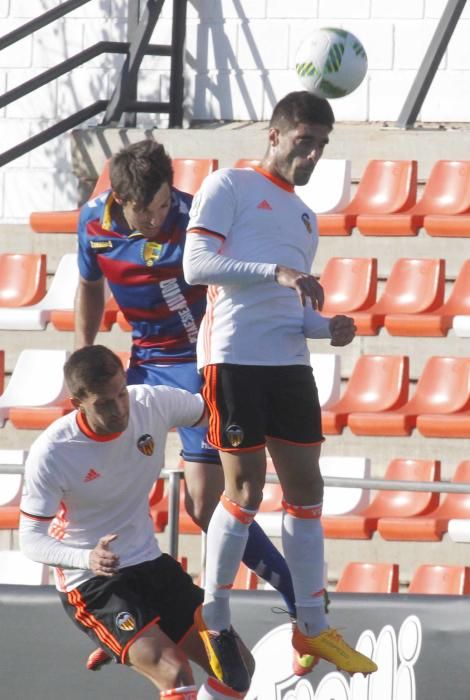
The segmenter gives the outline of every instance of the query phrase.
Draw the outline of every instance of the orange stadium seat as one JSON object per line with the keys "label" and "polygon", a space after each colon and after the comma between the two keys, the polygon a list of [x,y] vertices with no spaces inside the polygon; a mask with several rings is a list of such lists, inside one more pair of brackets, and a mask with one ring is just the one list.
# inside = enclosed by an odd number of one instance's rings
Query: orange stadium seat
{"label": "orange stadium seat", "polygon": [[423,225],[426,216],[435,215],[454,215],[468,212],[470,208],[470,161],[456,160],[439,160],[434,164],[419,200],[414,204],[409,205],[396,213],[382,213],[373,218],[362,216],[357,222],[358,229],[363,235],[386,236],[414,236]]}
{"label": "orange stadium seat", "polygon": [[54,421],[73,410],[73,405],[68,397],[51,405],[45,406],[34,406],[14,407],[10,408],[8,416],[9,420],[14,427],[18,429],[35,430],[42,430],[46,428]]}
{"label": "orange stadium seat", "polygon": [[251,570],[242,562],[236,575],[233,585],[233,589],[246,590],[256,590],[258,586],[258,578],[255,572]]}
{"label": "orange stadium seat", "polygon": [[352,432],[358,435],[368,435],[399,436],[410,435],[416,426],[418,416],[426,414],[446,414],[450,415],[470,408],[470,357],[455,357],[431,356],[426,362],[416,385],[413,396],[404,404],[396,408],[366,413],[362,412],[351,411],[348,420],[348,426]]}
{"label": "orange stadium seat", "polygon": [[[405,541],[440,541],[447,531],[449,520],[454,519],[470,518],[470,493],[447,493],[436,507],[424,513],[412,515],[397,514],[393,517],[384,517],[379,520],[378,529],[383,539]],[[470,460],[465,460],[459,463],[452,478],[452,483],[470,483]]]}
{"label": "orange stadium seat", "polygon": [[465,213],[445,215],[428,215],[424,217],[423,227],[428,235],[436,237],[452,237],[465,238],[470,237],[470,212]]}
{"label": "orange stadium seat", "polygon": [[21,307],[35,304],[41,300],[46,294],[47,271],[46,266],[46,255],[30,253],[14,254],[0,254],[0,307]]}
{"label": "orange stadium seat", "polygon": [[328,260],[320,276],[320,280],[325,292],[325,302],[322,312],[327,315],[332,315],[364,310],[372,306],[376,302],[377,286],[377,258],[357,258],[333,257]]}
{"label": "orange stadium seat", "polygon": [[347,206],[340,211],[329,214],[320,214],[318,217],[319,235],[350,235],[359,218],[368,215],[373,217],[385,214],[404,211],[416,202],[417,180],[417,160],[371,160],[367,164],[353,197]]}
{"label": "orange stadium seat", "polygon": [[412,336],[446,336],[453,323],[453,318],[460,314],[465,315],[470,314],[470,260],[465,260],[452,286],[448,299],[442,304],[433,310],[411,313],[395,313],[385,316],[385,327],[391,335]]}
{"label": "orange stadium seat", "polygon": [[[71,309],[65,309],[61,310],[52,310],[50,316],[50,322],[56,330],[65,331],[71,331],[75,330],[75,312]],[[116,319],[119,308],[113,296],[111,294],[106,301],[99,329],[100,332],[106,332],[111,330],[112,326],[116,321]]]}
{"label": "orange stadium seat", "polygon": [[5,381],[5,352],[4,350],[0,350],[0,396],[2,395],[4,391]]}
{"label": "orange stadium seat", "polygon": [[164,479],[158,479],[154,484],[149,495],[149,511],[154,527],[154,532],[163,532],[168,524],[168,512],[167,501],[165,504],[164,487]]}
{"label": "orange stadium seat", "polygon": [[[382,490],[377,493],[368,506],[357,513],[347,515],[322,517],[322,523],[325,537],[337,539],[370,539],[376,530],[381,519],[387,516],[416,516],[428,513],[436,508],[439,501],[439,493],[387,490]],[[390,481],[435,481],[440,479],[440,462],[435,460],[395,458],[389,463],[385,472],[384,479]]]}
{"label": "orange stadium seat", "polygon": [[363,310],[348,312],[354,320],[359,335],[376,335],[385,323],[387,316],[396,313],[410,313],[430,312],[442,305],[445,291],[445,259],[400,258],[396,260],[386,281],[384,289],[377,302]]}
{"label": "orange stadium seat", "polygon": [[259,165],[260,161],[259,159],[255,159],[241,158],[236,161],[233,166],[235,168],[241,168],[254,167]]}
{"label": "orange stadium seat", "polygon": [[395,563],[375,562],[371,563],[359,562],[350,562],[344,568],[338,580],[335,590],[337,592],[376,593],[399,593],[399,565]]}
{"label": "orange stadium seat", "polygon": [[116,317],[116,322],[120,329],[126,332],[130,332],[132,329],[132,327],[125,317],[122,311],[118,311]]}
{"label": "orange stadium seat", "polygon": [[[31,229],[38,233],[76,233],[77,231],[80,207],[72,210],[56,211],[32,212],[29,221]],[[92,199],[106,190],[110,188],[109,171],[109,160],[107,160],[104,165],[89,199]]]}
{"label": "orange stadium seat", "polygon": [[323,432],[327,434],[340,434],[347,424],[349,414],[368,411],[373,412],[391,410],[403,405],[408,397],[409,373],[409,358],[405,356],[361,355],[356,361],[342,397],[334,404],[322,411],[322,422]]}
{"label": "orange stadium seat", "polygon": [[411,578],[407,593],[414,594],[449,595],[466,595],[470,594],[470,567],[457,565],[447,565],[423,564],[416,568]]}
{"label": "orange stadium seat", "polygon": [[209,158],[198,158],[194,159],[178,158],[172,159],[173,169],[173,183],[176,188],[182,191],[194,195],[200,187],[204,178],[218,168],[218,160]]}

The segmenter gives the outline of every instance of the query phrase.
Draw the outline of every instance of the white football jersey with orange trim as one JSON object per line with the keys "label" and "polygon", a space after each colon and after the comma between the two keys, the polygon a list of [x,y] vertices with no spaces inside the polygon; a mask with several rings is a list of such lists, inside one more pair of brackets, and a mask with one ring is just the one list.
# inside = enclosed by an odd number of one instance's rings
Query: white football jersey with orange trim
{"label": "white football jersey with orange trim", "polygon": [[[316,217],[287,183],[269,176],[258,169],[221,169],[208,176],[194,199],[190,214],[189,230],[215,234],[220,238],[220,255],[248,262],[278,264],[310,273],[318,242]],[[309,356],[303,328],[304,310],[295,291],[282,287],[273,279],[253,279],[252,282],[208,287],[208,305],[198,337],[198,365],[225,363],[260,365],[309,364]]]}
{"label": "white football jersey with orange trim", "polygon": [[[165,446],[168,431],[174,426],[192,425],[198,422],[204,410],[203,398],[183,390],[162,386],[139,385],[128,387],[130,398],[130,419],[126,430],[111,439],[95,439],[82,431],[77,420],[77,412],[73,412],[56,421],[44,431],[31,447],[25,467],[25,487],[21,502],[21,511],[28,517],[43,519],[54,516],[48,533],[68,546],[86,550],[93,549],[101,537],[108,534],[118,534],[117,539],[109,546],[120,558],[120,568],[157,558],[161,553],[149,513],[149,493],[164,465]],[[69,591],[93,576],[91,570],[71,569],[57,569],[56,583],[58,590]]]}

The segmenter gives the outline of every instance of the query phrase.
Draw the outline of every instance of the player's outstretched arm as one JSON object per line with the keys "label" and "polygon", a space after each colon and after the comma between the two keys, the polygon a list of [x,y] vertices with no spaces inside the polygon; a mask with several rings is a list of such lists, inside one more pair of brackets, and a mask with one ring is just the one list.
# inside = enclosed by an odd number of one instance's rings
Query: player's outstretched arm
{"label": "player's outstretched arm", "polygon": [[94,281],[88,281],[80,277],[79,283],[75,299],[75,348],[78,349],[84,346],[93,345],[95,339],[99,329],[104,308],[105,301],[104,296],[104,277]]}

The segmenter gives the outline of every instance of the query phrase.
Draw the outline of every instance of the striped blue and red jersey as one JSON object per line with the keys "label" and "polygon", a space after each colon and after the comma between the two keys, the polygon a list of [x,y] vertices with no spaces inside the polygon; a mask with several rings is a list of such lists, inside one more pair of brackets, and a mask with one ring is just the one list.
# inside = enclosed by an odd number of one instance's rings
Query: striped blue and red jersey
{"label": "striped blue and red jersey", "polygon": [[192,197],[172,187],[171,206],[158,239],[150,241],[141,233],[125,228],[112,218],[113,196],[111,190],[86,203],[81,209],[78,231],[79,252],[78,260],[81,277],[88,281],[96,281],[104,275],[119,307],[132,328],[132,349],[131,364],[155,363],[166,364],[195,361],[197,333],[206,308],[206,286],[189,286],[183,277],[182,259]]}

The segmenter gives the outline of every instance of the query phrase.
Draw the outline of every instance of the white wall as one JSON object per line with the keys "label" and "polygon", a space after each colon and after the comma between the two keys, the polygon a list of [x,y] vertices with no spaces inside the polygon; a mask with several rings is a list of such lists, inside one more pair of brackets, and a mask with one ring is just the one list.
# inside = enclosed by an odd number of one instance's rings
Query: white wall
{"label": "white wall", "polygon": [[[293,61],[298,44],[314,28],[321,26],[339,26],[349,29],[361,39],[368,53],[369,73],[362,85],[350,96],[334,102],[337,121],[395,121],[448,0],[241,0],[188,0],[185,106],[186,120],[267,120],[277,100],[286,92],[300,87],[293,70]],[[62,19],[0,52],[0,90],[9,90],[99,40],[126,41],[127,0],[92,0]],[[111,94],[123,56],[105,55],[0,110],[1,151],[6,150],[71,113]],[[70,208],[77,205],[77,182],[70,169],[69,138],[66,134],[3,167],[0,173],[0,223],[26,221],[31,210]],[[470,53],[467,46],[470,33],[470,5],[464,11],[419,116],[423,122],[470,122]],[[0,0],[0,34],[4,35],[46,11],[61,4],[58,0]],[[139,80],[139,99],[167,100],[169,58],[148,57],[143,62]],[[156,43],[170,43],[172,0],[166,1],[152,41]],[[151,115],[139,115],[138,127],[166,126],[166,117],[156,118]],[[100,124],[100,115],[88,124]]]}

